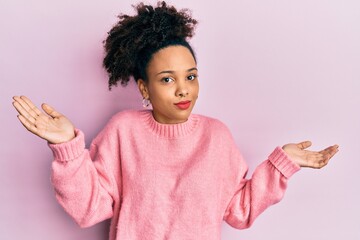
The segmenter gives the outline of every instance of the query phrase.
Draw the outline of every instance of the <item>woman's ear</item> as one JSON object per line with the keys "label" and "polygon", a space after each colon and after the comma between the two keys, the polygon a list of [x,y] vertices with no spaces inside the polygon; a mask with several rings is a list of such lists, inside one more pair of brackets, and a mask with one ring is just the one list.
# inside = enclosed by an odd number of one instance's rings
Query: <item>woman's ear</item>
{"label": "woman's ear", "polygon": [[137,82],[138,88],[140,92],[144,99],[149,99],[148,89],[147,86],[146,82],[142,79],[138,79]]}

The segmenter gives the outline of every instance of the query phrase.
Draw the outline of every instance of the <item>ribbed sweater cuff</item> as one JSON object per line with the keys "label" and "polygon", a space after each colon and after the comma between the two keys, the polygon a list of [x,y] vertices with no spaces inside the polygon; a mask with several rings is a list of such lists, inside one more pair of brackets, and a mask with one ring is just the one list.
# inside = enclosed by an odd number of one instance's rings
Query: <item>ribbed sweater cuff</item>
{"label": "ribbed sweater cuff", "polygon": [[76,137],[73,139],[67,142],[56,144],[54,144],[48,143],[48,145],[52,151],[53,152],[54,160],[62,162],[70,161],[75,159],[80,156],[83,152],[85,148],[85,141],[83,132],[77,129],[75,129],[75,133]]}
{"label": "ribbed sweater cuff", "polygon": [[290,159],[288,156],[280,146],[277,146],[274,151],[270,154],[269,159],[272,164],[287,178],[289,178],[296,172],[300,170],[300,166],[292,161]]}

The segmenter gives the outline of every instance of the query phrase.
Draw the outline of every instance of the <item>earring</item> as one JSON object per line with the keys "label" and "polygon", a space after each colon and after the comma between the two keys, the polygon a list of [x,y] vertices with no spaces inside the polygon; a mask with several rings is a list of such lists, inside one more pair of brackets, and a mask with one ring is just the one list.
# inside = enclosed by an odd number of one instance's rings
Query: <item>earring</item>
{"label": "earring", "polygon": [[149,107],[150,103],[150,100],[145,98],[143,98],[142,103],[143,107],[145,108]]}

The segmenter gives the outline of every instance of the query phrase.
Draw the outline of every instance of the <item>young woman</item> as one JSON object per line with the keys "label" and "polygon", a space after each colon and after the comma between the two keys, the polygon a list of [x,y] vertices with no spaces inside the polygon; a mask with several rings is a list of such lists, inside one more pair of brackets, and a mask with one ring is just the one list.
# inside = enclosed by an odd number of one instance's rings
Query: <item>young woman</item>
{"label": "young woman", "polygon": [[199,87],[198,72],[195,54],[187,40],[192,36],[196,22],[185,9],[179,11],[162,1],[156,7],[140,4],[136,6],[137,14],[133,16],[121,15],[119,21],[111,30],[105,42],[106,55],[104,65],[109,74],[109,88],[120,82],[124,86],[133,77],[143,97],[145,106],[151,103],[152,110],[124,111],[115,115],[93,141],[89,149],[85,149],[84,135],[82,131],[74,127],[70,121],[47,104],[42,105],[43,113],[26,96],[14,97],[13,105],[19,113],[18,118],[26,129],[47,141],[54,155],[52,167],[52,180],[58,201],[80,226],[87,227],[111,217],[110,240],[137,239],[205,239],[220,239],[221,224],[223,220],[238,229],[248,228],[267,207],[280,201],[286,188],[288,179],[302,167],[323,168],[338,150],[338,146],[334,145],[318,152],[304,150],[312,144],[308,141],[276,148],[263,163],[256,168],[251,179],[246,179],[247,167],[227,127],[218,120],[191,113],[198,97]]}

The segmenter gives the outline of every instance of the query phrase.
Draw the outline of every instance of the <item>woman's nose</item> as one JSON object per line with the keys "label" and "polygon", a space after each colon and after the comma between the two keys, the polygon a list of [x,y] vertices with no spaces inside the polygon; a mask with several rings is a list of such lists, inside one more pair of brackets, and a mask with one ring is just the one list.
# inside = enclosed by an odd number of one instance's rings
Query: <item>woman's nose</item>
{"label": "woman's nose", "polygon": [[189,93],[189,91],[187,87],[186,88],[186,84],[182,83],[180,84],[179,84],[177,89],[176,96],[181,97],[186,97]]}

